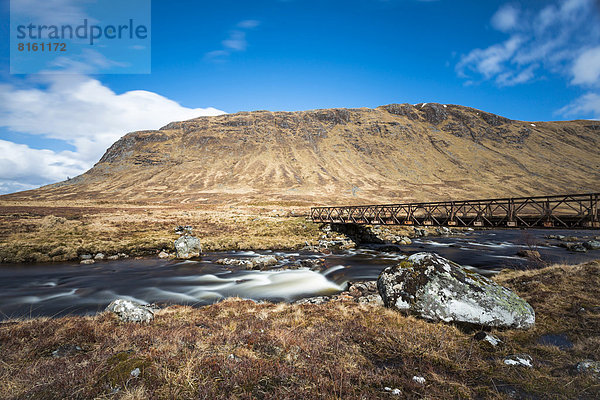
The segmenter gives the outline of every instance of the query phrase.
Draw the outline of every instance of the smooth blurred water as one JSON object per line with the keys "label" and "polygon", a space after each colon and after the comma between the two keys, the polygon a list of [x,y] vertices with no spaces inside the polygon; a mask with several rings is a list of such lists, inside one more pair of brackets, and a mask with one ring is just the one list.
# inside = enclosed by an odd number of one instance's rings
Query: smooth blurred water
{"label": "smooth blurred water", "polygon": [[173,261],[157,259],[129,259],[85,265],[74,263],[35,265],[0,265],[0,319],[36,316],[58,316],[70,314],[92,314],[102,310],[115,298],[124,298],[146,303],[206,305],[226,297],[235,296],[257,300],[290,301],[304,297],[331,294],[344,290],[348,281],[364,279],[375,279],[384,268],[415,252],[426,251],[436,252],[470,269],[489,275],[505,268],[522,268],[533,267],[526,259],[516,256],[517,251],[524,249],[536,249],[547,262],[577,263],[600,258],[600,250],[583,253],[572,253],[558,246],[558,241],[544,239],[547,234],[559,234],[589,239],[600,235],[600,231],[491,230],[469,232],[462,236],[448,237],[427,237],[414,240],[411,246],[402,246],[402,252],[385,250],[379,245],[372,245],[353,250],[327,255],[302,252],[259,252],[283,257],[278,267],[306,258],[323,257],[327,269],[321,273],[307,270],[273,271],[245,271],[227,268],[213,262],[220,258],[247,258],[259,255],[253,251],[209,253],[197,261]]}

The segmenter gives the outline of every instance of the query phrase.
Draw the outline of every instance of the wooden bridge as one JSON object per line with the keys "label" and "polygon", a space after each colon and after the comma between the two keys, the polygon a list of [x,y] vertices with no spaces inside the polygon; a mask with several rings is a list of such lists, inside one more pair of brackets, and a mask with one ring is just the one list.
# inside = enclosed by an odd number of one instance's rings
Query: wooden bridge
{"label": "wooden bridge", "polygon": [[516,228],[532,227],[569,229],[574,228],[600,228],[599,198],[600,193],[591,193],[587,194],[569,194],[565,195],[454,201],[377,205],[326,207],[312,207],[310,215],[313,222],[330,223],[346,223],[378,225],[450,226],[473,227],[493,227]]}

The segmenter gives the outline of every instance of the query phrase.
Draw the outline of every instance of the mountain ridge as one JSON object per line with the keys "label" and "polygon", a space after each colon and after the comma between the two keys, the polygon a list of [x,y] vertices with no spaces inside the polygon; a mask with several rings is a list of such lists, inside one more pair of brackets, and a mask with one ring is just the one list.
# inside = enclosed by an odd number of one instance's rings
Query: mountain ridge
{"label": "mountain ridge", "polygon": [[147,130],[128,133],[113,144],[89,171],[71,180],[8,196],[46,200],[68,199],[138,201],[157,203],[238,203],[268,201],[318,203],[316,204],[416,201],[597,191],[600,187],[600,121],[585,120],[541,122],[517,121],[473,108],[450,104],[420,103],[415,105],[392,104],[371,108],[341,108],[300,111],[246,111],[170,123],[157,130]]}

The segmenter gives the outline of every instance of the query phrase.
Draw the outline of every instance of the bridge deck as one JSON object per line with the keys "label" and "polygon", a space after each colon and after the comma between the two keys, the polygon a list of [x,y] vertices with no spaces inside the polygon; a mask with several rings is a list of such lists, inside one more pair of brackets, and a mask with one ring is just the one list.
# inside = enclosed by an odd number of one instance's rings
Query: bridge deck
{"label": "bridge deck", "polygon": [[310,215],[313,222],[338,223],[429,226],[496,227],[514,228],[531,227],[558,228],[600,228],[599,200],[600,193],[589,193],[587,194],[570,194],[564,195],[455,201],[375,205],[327,207],[312,207]]}

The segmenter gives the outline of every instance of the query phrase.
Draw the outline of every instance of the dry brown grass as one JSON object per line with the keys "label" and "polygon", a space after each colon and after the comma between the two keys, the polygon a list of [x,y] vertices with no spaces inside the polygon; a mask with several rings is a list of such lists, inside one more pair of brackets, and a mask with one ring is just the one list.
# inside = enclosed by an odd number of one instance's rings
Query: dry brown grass
{"label": "dry brown grass", "polygon": [[280,208],[276,210],[252,206],[194,207],[195,206],[106,204],[91,203],[87,204],[69,204],[59,207],[48,202],[18,205],[0,204],[0,262],[62,262],[77,259],[78,255],[101,252],[108,255],[122,253],[137,256],[155,255],[163,249],[173,250],[173,242],[178,236],[173,232],[176,225],[191,225],[195,227],[195,234],[201,239],[204,251],[213,251],[239,249],[297,249],[307,242],[317,242],[319,233],[318,226],[309,222],[293,207]]}
{"label": "dry brown grass", "polygon": [[[341,301],[318,305],[260,304],[235,298],[201,308],[174,306],[159,311],[152,324],[144,325],[118,322],[114,316],[106,313],[91,317],[44,318],[0,324],[0,397],[10,399],[41,398],[110,398],[133,399],[149,398],[254,399],[367,399],[392,397],[383,387],[400,388],[403,398],[482,398],[503,399],[516,392],[516,398],[589,399],[600,397],[600,382],[589,375],[575,374],[572,366],[584,358],[600,359],[600,316],[596,307],[600,298],[600,261],[573,267],[561,266],[535,271],[502,274],[496,279],[514,288],[530,301],[536,310],[538,321],[534,329],[527,331],[494,331],[505,343],[500,348],[492,349],[472,338],[472,334],[449,324],[430,323],[383,308]],[[569,351],[536,343],[541,334],[566,332],[575,344]],[[504,356],[525,352],[534,358],[534,368],[528,369],[503,365]],[[64,344],[78,345],[84,350],[67,357],[53,358],[50,352]],[[414,375],[426,377],[425,386],[412,381]],[[140,367],[141,375],[134,379],[129,372]],[[572,305],[585,306],[587,311],[573,311]]]}

